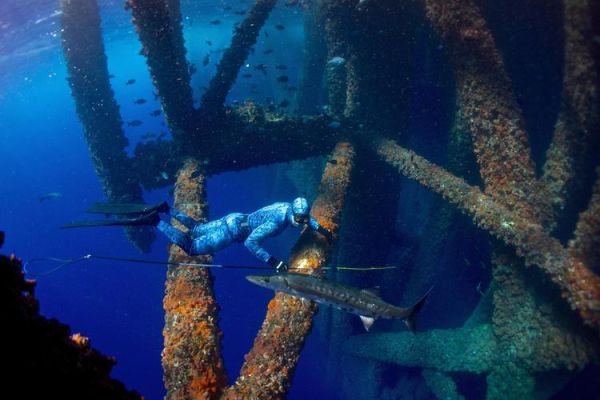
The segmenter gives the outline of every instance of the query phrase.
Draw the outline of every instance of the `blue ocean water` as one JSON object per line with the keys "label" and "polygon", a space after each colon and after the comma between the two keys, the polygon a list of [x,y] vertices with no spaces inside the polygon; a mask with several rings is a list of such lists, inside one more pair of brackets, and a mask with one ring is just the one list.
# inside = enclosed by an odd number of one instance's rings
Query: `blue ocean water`
{"label": "blue ocean water", "polygon": [[[51,256],[69,259],[89,254],[166,261],[168,241],[159,233],[150,253],[142,256],[126,239],[119,227],[78,230],[59,230],[61,224],[90,217],[83,210],[105,199],[89,153],[66,78],[66,67],[60,42],[60,14],[57,0],[1,0],[0,7],[0,180],[3,189],[0,199],[0,229],[8,234],[2,253],[14,253],[25,260]],[[44,315],[58,319],[92,340],[92,345],[118,361],[112,375],[150,400],[164,397],[160,359],[164,316],[162,307],[166,266],[90,260],[68,266],[46,276],[39,276],[36,291]],[[562,32],[557,28],[561,14],[558,1],[539,8],[539,1],[524,2],[509,0],[503,2],[479,1],[512,78],[538,168],[551,138],[560,103],[562,76]],[[162,117],[148,115],[161,106],[152,93],[154,89],[137,35],[122,1],[99,0],[104,40],[112,86],[123,119],[129,155],[148,132],[171,134]],[[420,321],[421,330],[459,327],[468,318],[491,280],[489,235],[476,231],[466,217],[446,240],[432,284],[436,285]],[[420,46],[431,32],[424,28],[417,31],[411,85],[414,92],[408,109],[411,119],[405,145],[433,161],[444,166],[447,134],[452,125],[454,84],[441,42],[430,48]],[[227,104],[252,98],[263,104],[278,103],[291,97],[276,81],[277,73],[263,74],[252,67],[258,63],[285,64],[291,85],[298,85],[304,54],[303,11],[281,3],[274,9],[240,75],[250,72],[252,79],[238,78],[227,99]],[[245,281],[246,270],[214,270],[216,296],[221,310],[219,325],[224,333],[223,354],[230,381],[234,380],[262,322],[272,293]],[[187,57],[198,69],[192,78],[195,106],[232,37],[234,24],[244,18],[234,12],[250,8],[251,0],[233,2],[181,0]],[[249,212],[276,201],[289,201],[300,194],[281,174],[280,165],[209,177],[207,189],[211,220],[232,212]],[[417,183],[401,178],[400,200],[395,221],[388,221],[397,231],[387,260],[400,266],[410,280],[410,269],[419,263],[409,258],[426,253],[428,218],[439,205],[434,194]],[[289,399],[334,399],[343,397],[327,373],[327,343],[323,343],[318,326],[309,336],[294,377]],[[428,399],[434,395],[424,387],[419,368],[387,366],[379,381],[371,385],[380,391],[379,398]],[[555,398],[568,398],[573,394],[593,399],[595,368],[586,371]],[[485,397],[484,377],[458,373],[453,376],[463,396],[476,399]],[[243,246],[234,245],[216,254],[216,264],[259,265]],[[285,259],[299,232],[292,229],[268,241],[265,246],[278,258]],[[370,364],[349,365],[345,390],[362,394],[361,379],[370,378]],[[400,273],[383,290],[383,297],[400,305],[406,283]],[[171,201],[172,196],[167,188],[144,193],[146,202]],[[49,270],[57,264],[49,261],[29,264],[31,277]],[[382,320],[375,329],[397,331],[397,325]],[[477,185],[477,170],[467,170],[466,180]],[[38,197],[53,191],[62,196],[41,202]],[[364,331],[355,317],[349,324],[356,333]],[[381,226],[368,226],[368,235],[376,235]],[[360,284],[366,286],[372,278],[365,274]],[[129,126],[127,121],[142,120],[141,126]],[[133,103],[139,97],[148,101],[142,105]],[[286,25],[284,30],[275,29],[276,24]]]}
{"label": "blue ocean water", "polygon": [[[60,230],[58,226],[73,220],[89,218],[83,213],[93,202],[105,200],[94,170],[66,78],[66,69],[61,47],[58,1],[4,1],[0,3],[0,145],[2,194],[0,198],[0,225],[8,236],[2,252],[15,254],[25,260],[41,257],[77,258],[87,253],[165,261],[167,256],[167,240],[159,234],[150,254],[140,255],[126,239],[121,228],[78,230]],[[91,338],[93,346],[119,360],[112,374],[150,399],[158,399],[164,396],[160,358],[164,317],[162,306],[166,266],[106,262],[92,260],[66,267],[52,274],[38,278],[36,294],[41,304],[41,313],[69,324],[73,330]],[[132,150],[145,132],[168,132],[162,118],[149,117],[149,112],[161,107],[154,98],[145,60],[139,53],[140,44],[121,1],[100,1],[104,41],[114,91],[124,121],[138,119],[145,122],[141,127],[124,127]],[[224,333],[223,354],[230,379],[235,378],[261,324],[272,293],[246,282],[244,270],[214,271],[216,296],[221,308],[220,325]],[[213,75],[223,49],[229,45],[233,24],[242,17],[224,12],[221,4],[206,2],[182,2],[186,42],[194,41],[194,46],[188,46],[188,59],[197,61],[199,72],[192,77],[196,100],[200,89]],[[289,185],[274,186],[276,169],[264,167],[238,173],[228,173],[210,178],[208,182],[210,217],[217,218],[233,211],[249,212],[276,201],[290,201],[297,195]],[[288,64],[290,76],[297,76],[296,68],[301,65],[301,15],[276,9],[269,24],[286,23],[288,29],[271,39],[263,37],[257,45],[256,58],[270,47],[277,52],[278,62]],[[308,386],[330,398],[321,376],[321,360],[316,355],[320,349],[311,337],[303,355],[290,398],[303,398],[302,390]],[[218,253],[213,261],[219,264],[258,265],[257,261],[239,244]],[[270,241],[267,247],[278,257],[285,258],[299,232],[291,230]],[[259,73],[254,82],[261,85],[261,102],[267,96],[275,97],[277,88]],[[237,82],[227,101],[247,98],[249,83]],[[167,189],[145,193],[147,203],[171,199]],[[48,270],[57,264],[37,263],[29,266],[31,274]],[[37,198],[47,192],[60,192],[62,197],[41,202]],[[199,61],[212,50],[210,65],[203,67]],[[138,97],[149,101],[141,106],[132,103]],[[223,23],[217,26],[207,23],[217,17]],[[247,9],[250,3],[242,1],[236,7]],[[137,79],[134,85],[125,85],[128,79]]]}

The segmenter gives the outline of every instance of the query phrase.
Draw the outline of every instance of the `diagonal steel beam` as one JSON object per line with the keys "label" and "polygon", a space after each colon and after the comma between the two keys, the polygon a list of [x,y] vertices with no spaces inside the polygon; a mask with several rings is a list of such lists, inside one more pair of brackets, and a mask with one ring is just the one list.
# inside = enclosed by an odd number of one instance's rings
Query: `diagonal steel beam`
{"label": "diagonal steel beam", "polygon": [[213,113],[220,110],[230,90],[236,79],[240,68],[248,56],[252,47],[256,42],[260,30],[267,19],[277,0],[256,0],[255,4],[249,11],[247,16],[244,20],[235,30],[230,47],[225,52],[217,68],[217,72],[215,76],[211,81],[201,100],[201,106],[209,113]]}
{"label": "diagonal steel beam", "polygon": [[[262,326],[256,337],[253,348],[247,355],[239,377],[233,386],[226,390],[223,399],[283,399],[290,387],[293,374],[303,345],[312,325],[312,320],[316,307],[313,303],[303,301],[294,297],[278,293],[269,304],[267,314]],[[327,163],[319,189],[319,193],[310,213],[326,228],[335,234],[338,230],[353,165],[354,149],[350,143],[339,142],[330,157],[336,163]],[[302,235],[294,247],[290,261],[291,268],[306,268],[312,272],[324,265],[331,253],[333,246],[316,233],[307,230]]]}

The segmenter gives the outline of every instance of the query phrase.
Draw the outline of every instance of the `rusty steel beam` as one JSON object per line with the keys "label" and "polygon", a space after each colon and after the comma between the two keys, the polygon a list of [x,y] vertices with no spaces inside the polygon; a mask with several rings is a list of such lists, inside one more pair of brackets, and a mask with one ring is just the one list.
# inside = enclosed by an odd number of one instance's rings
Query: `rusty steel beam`
{"label": "rusty steel beam", "polygon": [[[221,333],[217,325],[218,313],[218,306],[214,297],[212,277],[208,269],[186,266],[175,266],[171,265],[167,271],[166,289],[163,305],[165,310],[164,347],[162,358],[164,373],[164,383],[167,390],[166,399],[172,400],[189,399],[217,399],[227,381],[221,356],[220,345]],[[179,172],[175,188],[174,207],[200,222],[205,222],[208,214],[208,206],[206,200],[206,178],[200,161],[187,159]],[[171,245],[169,252],[169,263],[210,263],[212,258],[208,256],[190,257],[175,245]],[[174,225],[182,228],[174,219]]]}
{"label": "rusty steel beam", "polygon": [[225,52],[217,68],[217,72],[215,76],[211,81],[201,100],[201,105],[205,112],[210,114],[221,110],[226,97],[234,83],[237,77],[240,68],[248,56],[252,46],[255,44],[260,30],[264,24],[275,5],[277,0],[257,0],[244,20],[235,30],[230,47]]}
{"label": "rusty steel beam", "polygon": [[512,83],[504,65],[502,58],[495,45],[493,37],[478,7],[473,0],[426,0],[425,5],[427,18],[441,37],[454,72],[458,92],[457,99],[460,117],[464,120],[473,138],[474,150],[480,169],[481,176],[486,183],[485,191],[512,211],[517,212],[529,220],[540,219],[539,211],[534,205],[539,203],[536,177],[522,115],[512,88]]}
{"label": "rusty steel beam", "polygon": [[[312,320],[316,307],[313,302],[304,302],[295,297],[278,293],[269,304],[267,314],[261,329],[257,335],[252,349],[246,356],[240,375],[235,384],[225,392],[223,399],[283,399],[290,387],[292,378],[303,345],[312,325]],[[354,148],[349,142],[339,142],[330,157],[336,163],[328,163],[323,174],[317,198],[312,206],[311,213],[320,224],[335,234],[339,228],[343,206],[350,181],[354,156]],[[325,264],[332,251],[333,243],[329,243],[322,237],[312,231],[306,230],[293,248],[290,263],[291,269],[298,268],[297,272],[312,273]]]}
{"label": "rusty steel beam", "polygon": [[563,5],[565,43],[564,44],[564,71],[560,109],[551,144],[547,151],[541,182],[544,195],[543,199],[551,212],[551,227],[553,227],[564,210],[570,197],[577,193],[582,180],[585,176],[584,169],[600,138],[598,133],[599,125],[600,101],[598,91],[598,65],[593,53],[593,28],[590,2],[586,0],[564,0]]}
{"label": "rusty steel beam", "polygon": [[372,143],[373,150],[384,160],[397,169],[402,174],[443,196],[446,200],[471,217],[476,225],[487,231],[493,236],[516,249],[517,255],[523,257],[526,265],[537,265],[560,288],[562,295],[573,309],[577,311],[585,323],[591,326],[600,333],[600,278],[581,260],[570,255],[568,250],[556,239],[548,235],[546,230],[535,220],[528,220],[481,191],[479,187],[470,185],[466,182],[391,140],[376,138]]}
{"label": "rusty steel beam", "polygon": [[[132,163],[124,150],[129,144],[122,128],[122,119],[109,80],[109,76],[100,23],[100,14],[96,0],[61,0],[60,5],[61,9],[62,45],[67,64],[68,80],[75,103],[77,114],[83,126],[84,134],[94,165],[95,171],[102,184],[103,190],[109,202],[120,203],[143,203],[142,191],[132,171]],[[125,231],[128,237],[140,250],[147,252],[155,237],[154,232],[148,228],[126,227]]]}
{"label": "rusty steel beam", "polygon": [[[205,157],[207,161],[206,170],[207,175],[216,175],[221,173],[240,170],[277,163],[325,155],[327,149],[335,145],[342,135],[340,130],[330,127],[331,119],[323,116],[298,118],[270,115],[266,115],[260,107],[242,106],[234,111],[225,124],[224,130],[218,135],[212,137],[199,147],[191,147],[185,150],[186,154],[196,157]],[[173,179],[163,179],[160,173],[165,172],[170,178],[176,174],[182,153],[174,143],[169,141],[152,141],[138,144],[135,151],[134,169],[139,180],[147,190],[163,187],[172,183]]]}
{"label": "rusty steel beam", "polygon": [[194,112],[192,92],[190,81],[189,65],[186,59],[186,51],[182,30],[179,0],[127,0],[126,7],[132,11],[132,21],[136,28],[142,47],[141,53],[145,56],[151,77],[161,102],[162,108],[172,134],[176,142],[182,144],[189,144],[195,132],[193,116]]}
{"label": "rusty steel beam", "polygon": [[587,265],[594,266],[600,265],[600,166],[596,171],[597,178],[593,188],[593,193],[586,210],[579,215],[579,219],[576,226],[574,238],[569,243],[569,248],[573,256],[584,261]]}

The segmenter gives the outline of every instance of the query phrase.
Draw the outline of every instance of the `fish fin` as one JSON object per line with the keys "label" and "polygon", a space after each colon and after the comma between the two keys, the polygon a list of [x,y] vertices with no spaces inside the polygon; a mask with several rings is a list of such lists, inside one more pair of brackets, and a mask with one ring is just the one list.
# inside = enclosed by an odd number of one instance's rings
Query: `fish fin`
{"label": "fish fin", "polygon": [[374,287],[360,290],[364,293],[372,295],[376,297],[380,297],[380,286],[376,286]]}
{"label": "fish fin", "polygon": [[366,331],[368,332],[373,324],[374,324],[375,320],[374,318],[361,315],[360,314],[360,318]]}
{"label": "fish fin", "polygon": [[405,310],[407,315],[404,321],[407,327],[416,335],[416,326],[417,316],[420,311],[424,305],[433,287],[432,287],[412,306]]}

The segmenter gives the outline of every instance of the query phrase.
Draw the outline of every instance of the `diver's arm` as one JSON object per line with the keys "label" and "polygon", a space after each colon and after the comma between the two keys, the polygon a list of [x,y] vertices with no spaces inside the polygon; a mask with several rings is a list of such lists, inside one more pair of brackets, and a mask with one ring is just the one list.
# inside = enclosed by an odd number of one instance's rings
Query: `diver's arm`
{"label": "diver's arm", "polygon": [[333,242],[333,234],[329,231],[323,227],[312,217],[310,217],[309,220],[308,225],[312,230],[317,232],[324,236],[329,242]]}
{"label": "diver's arm", "polygon": [[261,247],[260,243],[268,237],[275,235],[278,229],[277,225],[273,223],[263,223],[253,230],[247,238],[244,243],[244,244],[252,254],[263,262],[267,262],[271,256],[265,249]]}

